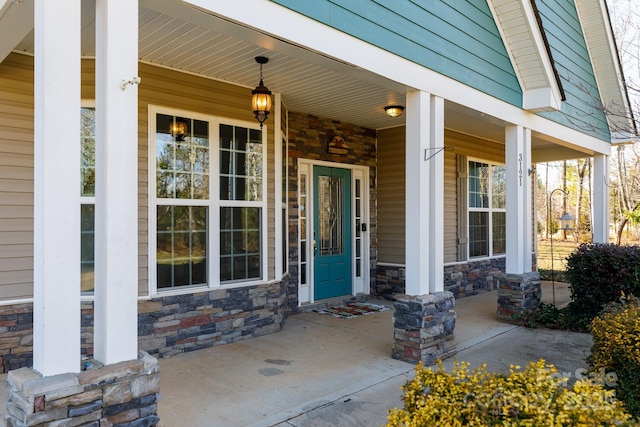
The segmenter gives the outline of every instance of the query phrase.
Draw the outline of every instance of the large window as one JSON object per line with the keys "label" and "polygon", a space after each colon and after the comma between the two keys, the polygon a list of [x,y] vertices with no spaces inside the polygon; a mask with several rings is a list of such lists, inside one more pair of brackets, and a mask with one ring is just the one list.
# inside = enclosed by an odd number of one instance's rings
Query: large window
{"label": "large window", "polygon": [[214,285],[263,279],[264,248],[263,235],[265,157],[263,151],[263,134],[259,129],[218,122],[211,118],[155,113],[155,217],[156,227],[155,242],[156,286],[159,291],[199,285]]}
{"label": "large window", "polygon": [[469,257],[485,257],[504,254],[506,250],[506,174],[504,166],[474,161],[469,161],[468,179],[469,237]]}

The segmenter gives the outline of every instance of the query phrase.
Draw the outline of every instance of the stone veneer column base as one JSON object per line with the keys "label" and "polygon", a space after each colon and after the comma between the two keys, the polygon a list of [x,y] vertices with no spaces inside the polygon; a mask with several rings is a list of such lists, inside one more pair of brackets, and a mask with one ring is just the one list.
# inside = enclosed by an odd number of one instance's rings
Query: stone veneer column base
{"label": "stone veneer column base", "polygon": [[421,361],[425,366],[434,365],[438,359],[444,359],[455,355],[457,351],[453,342],[456,314],[454,310],[455,300],[453,294],[447,291],[432,294],[416,296],[402,295],[396,295],[394,319],[394,340],[392,358],[416,364]]}
{"label": "stone veneer column base", "polygon": [[8,372],[8,397],[6,423],[7,427],[48,426],[65,427],[69,426],[98,427],[152,427],[158,425],[157,403],[160,398],[160,386],[159,367],[156,359],[141,350],[138,360],[127,361],[105,366],[92,367],[96,364],[87,363],[90,368],[79,373],[69,373],[46,377],[31,368],[23,368]]}
{"label": "stone veneer column base", "polygon": [[536,309],[539,305],[541,297],[541,285],[539,272],[532,272],[523,274],[505,274],[497,276],[498,298],[498,302],[497,315],[499,319],[510,323],[523,324],[524,313],[530,310]]}

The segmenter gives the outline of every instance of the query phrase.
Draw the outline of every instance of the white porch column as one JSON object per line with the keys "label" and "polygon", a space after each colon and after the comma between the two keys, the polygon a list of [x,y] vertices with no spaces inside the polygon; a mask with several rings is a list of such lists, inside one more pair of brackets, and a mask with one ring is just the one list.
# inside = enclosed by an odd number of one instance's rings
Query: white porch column
{"label": "white porch column", "polygon": [[520,274],[532,272],[532,197],[531,178],[529,174],[531,167],[531,130],[520,126],[507,126],[506,131],[506,224],[506,274]]}
{"label": "white porch column", "polygon": [[609,156],[605,155],[596,155],[594,158],[594,174],[592,210],[593,208],[593,239],[595,243],[609,243],[609,161]]}
{"label": "white porch column", "polygon": [[33,347],[34,369],[47,376],[80,371],[80,130],[80,1],[52,2],[48,0],[36,0],[34,9],[35,45],[35,83],[34,204],[34,339]]}
{"label": "white porch column", "polygon": [[420,295],[444,291],[443,265],[443,257],[444,239],[443,235],[444,221],[443,207],[444,203],[444,103],[443,99],[421,91],[407,93],[406,102],[406,233],[405,241],[406,261],[406,295]]}
{"label": "white porch column", "polygon": [[137,181],[138,167],[138,87],[135,82],[138,72],[138,0],[96,0],[96,195],[95,218],[95,304],[94,349],[96,359],[106,364],[110,364],[137,358],[138,219],[138,185]]}

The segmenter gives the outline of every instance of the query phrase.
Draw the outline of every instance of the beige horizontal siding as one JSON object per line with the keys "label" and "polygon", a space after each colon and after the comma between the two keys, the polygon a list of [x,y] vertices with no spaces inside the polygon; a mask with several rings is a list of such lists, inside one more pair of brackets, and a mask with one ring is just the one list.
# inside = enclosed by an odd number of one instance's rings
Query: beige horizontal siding
{"label": "beige horizontal siding", "polygon": [[33,62],[31,57],[12,54],[0,64],[0,301],[4,300],[30,298],[32,294],[33,282],[33,112]]}
{"label": "beige horizontal siding", "polygon": [[[33,180],[33,58],[25,55],[11,54],[0,66],[0,300],[31,298],[33,293]],[[249,108],[250,89],[243,88],[145,64],[139,64],[139,73],[143,83],[139,86],[138,175],[138,228],[138,295],[148,295],[148,117],[149,105],[153,105],[240,120],[254,121],[254,117]],[[274,277],[275,250],[274,201],[274,148],[271,142],[267,148],[269,180],[267,185],[268,247],[269,277]],[[94,75],[94,61],[84,59],[82,63],[81,81],[81,97],[87,101],[95,98]],[[273,142],[273,121],[271,117],[266,123],[269,131],[268,140]]]}
{"label": "beige horizontal siding", "polygon": [[377,229],[378,247],[378,263],[405,264],[405,151],[405,126],[378,131],[377,138],[378,163],[377,172],[377,194],[378,208],[377,215],[378,225]]}
{"label": "beige horizontal siding", "polygon": [[[399,127],[378,131],[378,261],[383,263],[405,264],[405,127]],[[457,202],[457,183],[456,154],[464,154],[468,156],[499,163],[504,163],[504,144],[474,138],[467,135],[445,130],[445,146],[451,147],[445,151],[444,170],[444,263],[457,262],[457,241],[458,237],[457,222],[458,207]]]}
{"label": "beige horizontal siding", "polygon": [[457,183],[456,154],[451,150],[446,150],[444,160],[444,252],[443,257],[445,263],[453,262],[457,261],[457,240],[458,236],[457,229]]}

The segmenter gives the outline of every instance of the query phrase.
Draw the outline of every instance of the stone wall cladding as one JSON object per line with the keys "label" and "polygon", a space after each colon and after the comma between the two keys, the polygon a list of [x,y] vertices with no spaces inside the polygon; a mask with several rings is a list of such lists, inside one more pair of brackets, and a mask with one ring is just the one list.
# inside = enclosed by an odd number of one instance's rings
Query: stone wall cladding
{"label": "stone wall cladding", "polygon": [[405,294],[405,266],[397,266],[379,265],[378,263],[376,270],[376,281],[375,286],[372,290],[372,293],[378,296],[389,298],[396,294]]}
{"label": "stone wall cladding", "polygon": [[[138,325],[139,349],[159,357],[169,357],[176,354],[232,342],[280,331],[287,314],[287,288],[289,281],[287,276],[281,282],[234,288],[155,298],[138,302]],[[0,329],[0,353],[2,360],[2,372],[32,366],[32,331],[33,325],[32,304],[21,304],[12,306],[0,307],[0,319],[6,319]],[[84,300],[81,305],[81,353],[89,357],[93,356],[93,302]]]}
{"label": "stone wall cladding", "polygon": [[506,258],[501,257],[444,266],[444,273],[445,290],[451,291],[456,298],[460,298],[477,294],[496,289],[496,279],[498,275],[504,274]]}
{"label": "stone wall cladding", "polygon": [[[370,282],[371,292],[375,290],[376,278],[377,244],[377,215],[376,168],[377,160],[376,131],[340,121],[299,113],[289,112],[288,117],[289,132],[288,145],[289,154],[288,161],[289,255],[289,310],[294,311],[298,310],[299,255],[298,240],[299,236],[298,193],[298,159],[304,159],[335,162],[337,168],[341,164],[364,166],[369,166],[369,212],[370,220],[368,227],[370,242]],[[334,135],[342,136],[348,147],[348,153],[344,155],[332,154],[328,153],[328,143]]]}
{"label": "stone wall cladding", "polygon": [[454,343],[454,334],[456,314],[454,309],[455,299],[452,293],[448,291],[418,296],[396,295],[394,318],[394,340],[392,354],[392,358],[416,364],[421,361],[426,366],[435,364],[438,359],[443,359],[454,356],[457,352]]}
{"label": "stone wall cladding", "polygon": [[[461,298],[496,289],[496,277],[505,272],[505,257],[490,259],[444,266],[444,289],[453,293],[456,298]],[[395,294],[403,294],[405,290],[405,266],[398,266],[378,265],[376,271],[376,283],[371,293],[380,296],[389,297]]]}
{"label": "stone wall cladding", "polygon": [[175,354],[196,350],[280,331],[287,313],[286,306],[287,301],[286,281],[236,288],[212,290],[204,292],[159,298],[139,302],[138,328],[139,348],[149,353],[163,357],[169,357]]}
{"label": "stone wall cladding", "polygon": [[141,351],[137,360],[127,361],[105,366],[100,366],[77,373],[71,373],[45,377],[33,369],[23,368],[9,372],[7,379],[8,389],[8,396],[6,422],[7,427],[55,426],[114,427],[152,427],[158,425],[157,404],[160,398],[160,377],[157,359]]}
{"label": "stone wall cladding", "polygon": [[5,372],[25,366],[30,366],[32,363],[33,339],[33,332],[32,328],[33,320],[33,304],[17,304],[5,307],[0,307],[0,368]]}

